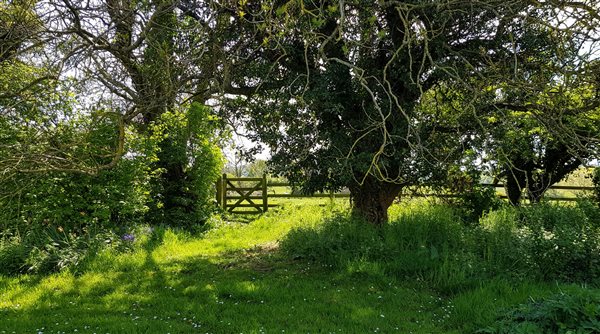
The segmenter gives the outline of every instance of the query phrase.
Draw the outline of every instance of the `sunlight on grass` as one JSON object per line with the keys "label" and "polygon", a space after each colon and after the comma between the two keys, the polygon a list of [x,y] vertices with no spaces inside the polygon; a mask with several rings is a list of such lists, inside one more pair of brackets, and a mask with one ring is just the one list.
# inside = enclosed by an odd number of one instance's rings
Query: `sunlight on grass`
{"label": "sunlight on grass", "polygon": [[287,214],[280,214],[282,209],[278,209],[261,216],[250,224],[230,222],[221,224],[219,228],[211,230],[205,234],[204,238],[198,239],[184,237],[171,231],[167,231],[164,236],[163,245],[153,252],[153,259],[160,263],[170,262],[174,260],[200,256],[208,257],[217,256],[222,253],[243,250],[261,244],[280,240],[292,227],[307,226],[312,226],[319,223],[323,218],[325,208],[316,208],[311,206],[295,205],[284,208]]}
{"label": "sunlight on grass", "polygon": [[[337,269],[325,263],[295,260],[280,254],[279,243],[294,228],[324,228],[325,219],[344,212],[344,202],[326,206],[292,204],[273,210],[251,222],[217,221],[214,229],[199,235],[168,229],[157,228],[149,235],[137,239],[132,251],[122,254],[107,251],[99,254],[80,270],[45,276],[0,277],[0,332],[87,333],[270,333],[277,332],[306,333],[313,332],[346,333],[467,333],[493,320],[496,310],[525,301],[532,296],[544,296],[561,288],[553,284],[490,282],[447,295],[418,280],[393,275],[385,264],[368,258],[349,258],[342,268]],[[395,221],[389,228],[400,228],[425,235],[431,230],[420,231],[423,227],[444,229],[434,221],[442,220],[443,211],[429,210],[427,215],[419,215],[422,226],[407,218],[423,211],[424,202],[393,206],[391,216]],[[392,242],[408,242],[399,239]]]}

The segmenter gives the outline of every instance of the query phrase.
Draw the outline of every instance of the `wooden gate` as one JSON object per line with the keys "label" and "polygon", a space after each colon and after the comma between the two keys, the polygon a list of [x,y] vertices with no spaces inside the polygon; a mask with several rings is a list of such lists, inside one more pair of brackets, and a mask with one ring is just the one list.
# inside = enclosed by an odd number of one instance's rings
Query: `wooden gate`
{"label": "wooden gate", "polygon": [[[217,183],[217,201],[223,210],[231,213],[248,214],[260,214],[266,212],[268,209],[267,183],[266,176],[260,178],[240,177],[229,177],[224,173],[222,177]],[[240,211],[235,209],[241,208]]]}

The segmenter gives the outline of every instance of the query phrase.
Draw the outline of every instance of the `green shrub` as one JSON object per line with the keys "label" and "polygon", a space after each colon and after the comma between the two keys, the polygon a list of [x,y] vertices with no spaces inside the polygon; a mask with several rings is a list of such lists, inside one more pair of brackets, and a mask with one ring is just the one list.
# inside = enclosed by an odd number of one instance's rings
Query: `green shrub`
{"label": "green shrub", "polygon": [[[193,103],[186,111],[166,113],[152,131],[142,134],[132,126],[125,128],[124,155],[112,168],[95,170],[95,166],[107,166],[114,162],[115,144],[120,138],[120,122],[113,112],[93,111],[89,118],[70,114],[58,125],[49,127],[55,130],[40,144],[25,142],[35,135],[25,130],[19,131],[0,131],[0,137],[8,142],[21,143],[33,152],[31,161],[27,160],[14,170],[8,168],[0,176],[0,231],[15,229],[25,230],[41,226],[50,226],[81,231],[91,224],[114,225],[138,223],[147,218],[152,218],[156,224],[170,223],[188,226],[205,221],[214,208],[214,181],[218,178],[222,164],[221,152],[216,145],[216,125],[208,108]],[[185,177],[177,178],[176,184],[166,182],[172,175],[166,175],[165,171],[173,164],[183,166]],[[55,168],[52,162],[45,163],[43,158],[47,151],[65,155],[65,168],[61,165]],[[0,150],[0,161],[11,161],[15,159],[9,150]],[[151,206],[154,210],[147,215]]]}
{"label": "green shrub", "polygon": [[0,274],[7,275],[17,274],[26,271],[25,263],[26,263],[28,255],[31,249],[26,245],[21,242],[19,238],[12,236],[14,237],[0,239]]}
{"label": "green shrub", "polygon": [[17,231],[11,234],[5,231],[0,241],[0,274],[7,275],[12,275],[28,273],[43,274],[60,271],[66,269],[77,270],[94,258],[101,252],[110,250],[118,252],[124,252],[132,250],[137,240],[152,233],[152,229],[136,229],[132,227],[127,228],[111,229],[101,226],[87,228],[84,232],[69,231],[62,228],[44,227],[31,228],[25,231]]}
{"label": "green shrub", "polygon": [[454,207],[458,209],[460,214],[462,215],[467,222],[472,222],[476,224],[482,216],[488,212],[499,209],[503,203],[496,193],[495,189],[496,188],[477,184],[470,189],[460,194],[458,198],[452,203]]}
{"label": "green shrub", "polygon": [[[92,224],[119,224],[139,221],[147,210],[147,203],[149,199],[149,182],[151,177],[148,166],[152,158],[152,145],[148,145],[147,140],[127,129],[125,139],[125,151],[131,154],[119,160],[115,167],[93,173],[69,171],[54,171],[27,173],[10,173],[0,178],[0,230],[4,231],[18,229],[24,231],[42,226],[60,227],[70,230],[76,229],[81,230]],[[80,149],[73,148],[74,159],[89,160],[92,153],[97,155],[101,152],[105,152],[107,157],[97,159],[94,164],[102,165],[110,163],[112,159],[109,148],[113,146],[117,135],[115,121],[109,117],[99,117],[63,126],[65,134],[60,135],[66,137],[83,137],[73,141],[84,147]],[[86,130],[77,131],[78,126]],[[57,140],[65,139],[60,136]]]}
{"label": "green shrub", "polygon": [[3,211],[6,215],[13,214],[4,221],[10,227],[31,227],[35,225],[60,227],[72,229],[81,229],[91,224],[114,224],[139,222],[147,210],[146,182],[141,171],[135,166],[131,166],[129,161],[125,161],[115,170],[101,172],[96,176],[60,173],[50,174],[47,178],[34,180],[26,192],[21,195],[19,204],[11,208],[5,206],[3,210],[12,210],[12,212]]}
{"label": "green shrub", "polygon": [[577,280],[588,280],[597,278],[600,273],[600,227],[597,222],[598,209],[593,212],[587,212],[579,206],[568,206],[552,205],[544,203],[537,205],[520,209],[521,219],[521,238],[529,258],[529,265],[536,270],[543,279]]}
{"label": "green shrub", "polygon": [[498,318],[494,325],[477,331],[476,333],[497,334],[515,334],[519,333],[536,334],[569,334],[600,333],[600,293],[585,288],[569,294],[562,293],[546,299],[521,305]]}
{"label": "green shrub", "polygon": [[194,103],[185,110],[164,113],[152,127],[152,138],[157,146],[157,158],[152,165],[157,177],[152,180],[152,201],[147,219],[154,224],[167,224],[172,226],[191,227],[197,224],[203,224],[216,209],[215,201],[214,184],[220,175],[223,165],[223,157],[217,143],[217,119],[211,115],[211,109],[198,103]]}
{"label": "green shrub", "polygon": [[463,169],[458,166],[453,166],[448,170],[446,178],[439,183],[433,185],[434,192],[443,193],[449,192],[453,196],[441,198],[442,202],[449,205],[456,210],[458,215],[467,223],[477,225],[478,221],[485,213],[499,208],[504,204],[497,195],[494,187],[480,184],[481,175],[481,171],[473,168],[473,165]]}
{"label": "green shrub", "polygon": [[[151,173],[149,168],[155,147],[149,139],[137,135],[130,129],[125,130],[125,150],[130,153],[124,157],[112,168],[91,173],[68,171],[48,171],[44,173],[8,173],[0,178],[0,272],[4,274],[33,273],[45,273],[77,266],[85,258],[107,245],[106,240],[117,239],[111,230],[141,222],[148,208]],[[72,141],[80,144],[81,148],[71,147],[73,156],[85,161],[93,153],[98,165],[108,164],[112,159],[112,151],[117,133],[113,118],[98,116],[64,125],[59,137],[66,140],[75,137]],[[98,158],[101,153],[106,153],[106,157]]]}
{"label": "green shrub", "polygon": [[584,197],[577,201],[577,208],[582,211],[583,214],[587,217],[589,224],[595,227],[600,227],[600,207],[598,206],[592,201],[588,198]]}

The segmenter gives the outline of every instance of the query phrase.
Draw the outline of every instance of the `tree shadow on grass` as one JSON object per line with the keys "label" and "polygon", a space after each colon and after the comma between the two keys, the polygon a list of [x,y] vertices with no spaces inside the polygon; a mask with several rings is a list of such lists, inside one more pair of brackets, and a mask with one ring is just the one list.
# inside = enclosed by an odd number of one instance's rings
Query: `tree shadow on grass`
{"label": "tree shadow on grass", "polygon": [[0,310],[0,331],[19,333],[41,331],[45,333],[67,332],[90,333],[201,333],[320,332],[444,332],[434,324],[422,310],[423,303],[432,298],[428,293],[400,287],[379,277],[355,277],[317,268],[307,262],[293,263],[283,261],[277,254],[276,245],[264,245],[247,250],[222,254],[217,257],[196,256],[158,264],[151,253],[162,243],[163,234],[145,246],[143,259],[116,265],[117,270],[89,270],[78,276],[64,275],[46,277],[34,284],[24,286],[25,294],[11,298],[12,304],[21,303],[18,308],[7,308]]}

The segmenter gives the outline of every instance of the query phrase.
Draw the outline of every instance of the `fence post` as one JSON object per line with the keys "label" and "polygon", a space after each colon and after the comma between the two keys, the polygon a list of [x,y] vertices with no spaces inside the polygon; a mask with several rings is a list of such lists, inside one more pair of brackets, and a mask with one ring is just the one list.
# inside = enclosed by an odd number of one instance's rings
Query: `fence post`
{"label": "fence post", "polygon": [[220,176],[216,182],[216,197],[217,205],[220,207],[222,207],[223,194],[222,195],[223,189],[223,182],[221,177]]}
{"label": "fence post", "polygon": [[222,183],[222,198],[221,196],[222,209],[225,210],[227,209],[227,174],[225,173],[224,172],[221,179]]}
{"label": "fence post", "polygon": [[262,187],[262,194],[263,208],[263,212],[266,212],[268,209],[268,198],[267,181],[266,174],[263,174]]}

